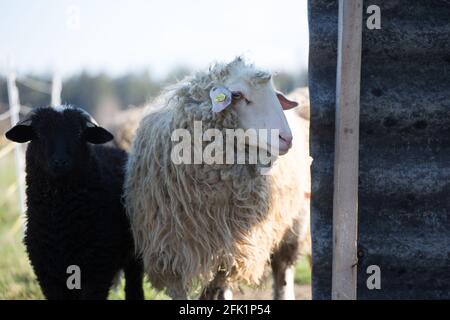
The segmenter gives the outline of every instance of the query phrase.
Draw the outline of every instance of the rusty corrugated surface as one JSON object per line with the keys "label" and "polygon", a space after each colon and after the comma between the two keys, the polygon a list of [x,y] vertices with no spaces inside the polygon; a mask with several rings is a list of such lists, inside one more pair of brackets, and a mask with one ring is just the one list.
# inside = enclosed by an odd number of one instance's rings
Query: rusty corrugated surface
{"label": "rusty corrugated surface", "polygon": [[[450,299],[450,1],[419,1],[393,0],[389,1],[364,1],[364,11],[368,5],[375,4],[381,8],[381,30],[363,29],[361,96],[359,216],[359,251],[361,255],[358,268],[358,299],[386,298],[390,299],[433,298]],[[332,224],[336,57],[338,17],[338,1],[326,0],[309,0],[310,55],[309,80],[311,104],[311,154],[314,159],[312,168],[313,299],[329,299],[331,294]],[[381,266],[381,290],[368,290],[366,286],[366,267],[373,264]]]}

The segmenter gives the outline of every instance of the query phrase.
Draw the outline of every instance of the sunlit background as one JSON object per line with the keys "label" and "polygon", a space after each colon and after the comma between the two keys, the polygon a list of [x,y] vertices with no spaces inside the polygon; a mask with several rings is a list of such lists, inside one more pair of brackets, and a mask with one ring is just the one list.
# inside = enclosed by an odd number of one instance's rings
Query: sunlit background
{"label": "sunlit background", "polygon": [[96,72],[101,71],[116,75],[126,72],[148,70],[161,78],[176,67],[200,68],[216,60],[228,60],[239,54],[246,54],[259,65],[276,70],[292,72],[306,68],[308,40],[306,10],[306,0],[195,0],[191,1],[171,0],[123,0],[113,1],[99,0],[93,1],[43,0],[37,1],[19,0],[11,1],[1,0],[0,5],[0,36],[2,40],[0,54],[3,61],[11,56],[18,71],[43,73],[58,70],[66,76],[85,70]]}
{"label": "sunlit background", "polygon": [[[117,0],[113,1],[99,0],[0,0],[0,269],[0,299],[30,299],[43,298],[29,264],[22,243],[19,194],[23,193],[23,177],[18,176],[16,169],[20,167],[14,155],[15,146],[4,139],[3,135],[14,121],[13,115],[25,115],[32,107],[47,106],[56,101],[82,107],[94,115],[98,122],[105,127],[119,117],[126,122],[128,118],[122,116],[126,109],[138,109],[156,97],[165,86],[175,82],[195,70],[206,68],[212,63],[229,61],[240,54],[258,66],[273,72],[276,87],[286,93],[307,85],[308,34],[307,0]],[[301,261],[296,272],[296,284],[307,286],[310,280],[310,271],[306,261]],[[155,293],[147,283],[146,298],[160,298],[165,297]],[[11,87],[7,85],[8,79],[18,90],[17,99],[11,100]],[[117,294],[113,294],[112,298],[123,298]],[[11,102],[18,107],[11,109]]]}
{"label": "sunlit background", "polygon": [[[216,61],[228,61],[239,55],[243,55],[252,62],[278,74],[277,82],[286,92],[306,83],[308,45],[307,0],[199,0],[187,1],[175,0],[153,1],[139,0],[97,1],[43,0],[38,1],[18,0],[12,1],[0,0],[0,72],[4,75],[12,68],[18,75],[21,103],[34,106],[50,104],[50,99],[44,90],[27,90],[44,88],[32,80],[49,81],[55,73],[63,78],[62,101],[82,106],[90,111],[97,111],[98,105],[113,104],[121,110],[129,105],[140,105],[155,96],[166,83],[175,81],[193,70],[206,67]],[[0,94],[0,103],[4,105],[8,101],[4,82]]]}

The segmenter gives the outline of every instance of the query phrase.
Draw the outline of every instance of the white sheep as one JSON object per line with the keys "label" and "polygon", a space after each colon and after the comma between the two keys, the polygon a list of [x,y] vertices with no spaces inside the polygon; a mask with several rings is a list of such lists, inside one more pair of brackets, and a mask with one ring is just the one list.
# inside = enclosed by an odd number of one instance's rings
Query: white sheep
{"label": "white sheep", "polygon": [[[202,298],[230,298],[224,289],[236,283],[259,284],[267,264],[271,260],[274,275],[274,298],[294,299],[293,267],[296,260],[299,242],[307,242],[309,223],[309,211],[305,210],[303,183],[305,170],[299,168],[310,165],[301,140],[295,141],[290,151],[292,137],[302,128],[295,123],[296,115],[292,113],[292,133],[283,111],[297,105],[280,94],[274,91],[269,73],[258,70],[238,58],[228,64],[216,64],[207,72],[201,72],[183,81],[167,92],[160,102],[160,107],[144,116],[141,121],[130,151],[125,184],[125,198],[127,210],[130,217],[137,251],[142,254],[146,271],[152,284],[159,289],[166,288],[171,298],[184,299],[199,283],[203,289]],[[255,147],[260,148],[265,144],[266,149],[278,143],[279,157],[270,164],[270,174],[261,174],[262,164],[176,164],[173,160],[172,149],[177,144],[172,135],[177,128],[193,133],[195,121],[202,121],[203,130],[218,129],[220,133],[230,129],[279,129],[276,141],[267,136]],[[217,88],[226,95],[215,101],[211,94]]]}

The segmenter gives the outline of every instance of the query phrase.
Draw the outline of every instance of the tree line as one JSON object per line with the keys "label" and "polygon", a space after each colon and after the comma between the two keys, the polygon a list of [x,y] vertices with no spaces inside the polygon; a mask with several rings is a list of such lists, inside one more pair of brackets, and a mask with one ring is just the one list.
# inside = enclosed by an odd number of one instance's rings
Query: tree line
{"label": "tree line", "polygon": [[[82,107],[92,114],[96,114],[102,111],[101,109],[118,110],[125,109],[130,106],[138,106],[142,105],[156,97],[166,85],[175,83],[183,78],[192,71],[187,68],[177,68],[161,79],[157,79],[148,71],[129,73],[119,76],[113,77],[105,73],[91,73],[84,71],[66,78],[63,81],[61,96],[62,103],[75,105]],[[274,75],[274,81],[277,88],[284,92],[289,92],[297,87],[307,85],[307,76],[306,72],[290,73],[282,72]],[[19,81],[18,86],[21,104],[32,107],[42,106],[46,106],[50,104],[50,94],[34,90]],[[0,105],[7,106],[8,102],[6,79],[0,77]],[[51,75],[40,75],[30,74],[25,77],[44,82],[51,83]],[[20,81],[20,74],[18,78]]]}

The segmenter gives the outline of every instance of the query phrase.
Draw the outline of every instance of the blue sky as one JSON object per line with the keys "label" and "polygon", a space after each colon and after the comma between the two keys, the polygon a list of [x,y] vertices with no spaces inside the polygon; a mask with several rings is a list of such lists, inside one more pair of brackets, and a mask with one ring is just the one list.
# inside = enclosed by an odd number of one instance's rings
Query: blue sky
{"label": "blue sky", "polygon": [[296,71],[306,68],[308,51],[307,0],[139,0],[117,0],[113,1],[99,0],[0,0],[0,68],[4,68],[11,60],[18,72],[50,72],[57,70],[66,76],[84,69],[95,72],[104,71],[113,74],[149,69],[157,76],[163,76],[175,67],[203,68],[215,61],[226,61],[241,53],[258,65],[276,71]]}

